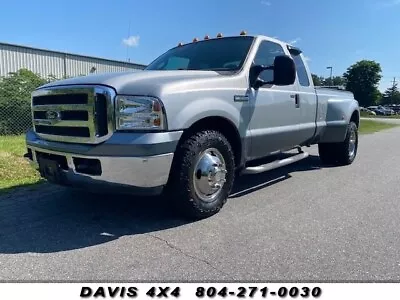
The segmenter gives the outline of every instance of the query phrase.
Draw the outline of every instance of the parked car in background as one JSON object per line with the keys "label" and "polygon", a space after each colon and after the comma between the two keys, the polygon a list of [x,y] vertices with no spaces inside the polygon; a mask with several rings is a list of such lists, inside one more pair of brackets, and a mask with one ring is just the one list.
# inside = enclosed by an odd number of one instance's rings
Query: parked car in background
{"label": "parked car in background", "polygon": [[384,107],[380,105],[378,106],[369,106],[368,109],[376,113],[376,115],[388,116],[394,114],[394,111],[390,109]]}
{"label": "parked car in background", "polygon": [[387,106],[379,106],[377,107],[385,111],[386,115],[393,115],[395,114],[394,110]]}
{"label": "parked car in background", "polygon": [[388,108],[392,110],[393,110],[394,114],[400,114],[400,104],[391,104],[386,106],[388,107]]}
{"label": "parked car in background", "polygon": [[375,115],[377,114],[373,111],[369,109],[362,107],[360,107],[360,112],[363,112],[369,115]]}
{"label": "parked car in background", "polygon": [[367,109],[371,111],[375,112],[376,115],[385,115],[385,112],[382,110],[377,107],[379,106],[369,106]]}

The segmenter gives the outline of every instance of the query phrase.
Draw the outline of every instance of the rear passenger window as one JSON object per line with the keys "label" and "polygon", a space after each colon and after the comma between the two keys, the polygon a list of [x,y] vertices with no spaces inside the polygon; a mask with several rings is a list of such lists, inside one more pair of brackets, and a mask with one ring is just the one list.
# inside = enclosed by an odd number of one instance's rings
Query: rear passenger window
{"label": "rear passenger window", "polygon": [[300,55],[293,55],[294,54],[291,55],[295,63],[297,72],[298,79],[301,86],[310,86],[310,82],[308,76],[307,69],[306,71],[305,65]]}
{"label": "rear passenger window", "polygon": [[[267,41],[263,41],[260,45],[257,53],[254,60],[254,64],[256,65],[273,66],[275,57],[280,55],[284,55],[285,53],[283,49],[280,45],[273,42]],[[268,70],[262,72],[259,77],[263,80],[269,82],[269,81],[273,81],[273,72],[272,70]]]}

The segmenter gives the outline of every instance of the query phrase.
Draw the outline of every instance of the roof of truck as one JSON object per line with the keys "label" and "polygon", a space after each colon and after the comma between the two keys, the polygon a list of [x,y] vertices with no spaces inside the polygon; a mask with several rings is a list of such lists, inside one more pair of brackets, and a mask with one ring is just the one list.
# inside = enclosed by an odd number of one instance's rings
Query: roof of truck
{"label": "roof of truck", "polygon": [[260,38],[267,39],[273,42],[280,43],[290,47],[291,49],[296,50],[301,52],[300,48],[295,47],[289,43],[278,39],[277,38],[264,35],[259,35],[261,34],[255,35],[243,34],[228,36],[224,36],[220,33],[215,36],[216,37],[211,37],[207,35],[202,39],[200,39],[196,37],[190,42],[184,43],[179,43],[177,47],[189,44],[196,42],[200,42],[210,40],[222,39],[227,38],[243,37],[243,38],[247,37],[256,38]]}

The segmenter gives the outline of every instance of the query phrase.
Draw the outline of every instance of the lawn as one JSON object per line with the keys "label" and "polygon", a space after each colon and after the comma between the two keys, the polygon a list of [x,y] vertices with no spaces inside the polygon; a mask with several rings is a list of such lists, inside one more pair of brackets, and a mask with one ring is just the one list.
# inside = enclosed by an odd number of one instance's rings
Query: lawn
{"label": "lawn", "polygon": [[398,124],[393,124],[370,120],[361,119],[360,122],[359,134],[368,134],[378,132],[382,130],[388,129],[399,126]]}
{"label": "lawn", "polygon": [[[43,181],[40,177],[37,171],[35,171],[23,157],[26,152],[25,141],[24,136],[0,136],[0,193],[6,191],[10,188],[35,184]],[[360,134],[368,134],[395,127],[400,125],[384,123],[372,120],[361,120],[360,125]]]}
{"label": "lawn", "polygon": [[12,187],[27,185],[38,183],[41,181],[38,172],[35,171],[23,157],[26,152],[24,136],[0,136],[0,192]]}

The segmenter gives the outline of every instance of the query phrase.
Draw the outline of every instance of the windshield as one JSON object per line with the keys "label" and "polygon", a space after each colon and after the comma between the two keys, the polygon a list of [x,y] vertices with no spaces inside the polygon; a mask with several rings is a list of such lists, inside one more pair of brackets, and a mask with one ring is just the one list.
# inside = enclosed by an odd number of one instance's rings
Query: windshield
{"label": "windshield", "polygon": [[252,37],[230,37],[196,42],[171,49],[152,62],[145,70],[204,70],[227,71],[236,71],[240,70],[246,58],[254,38]]}

